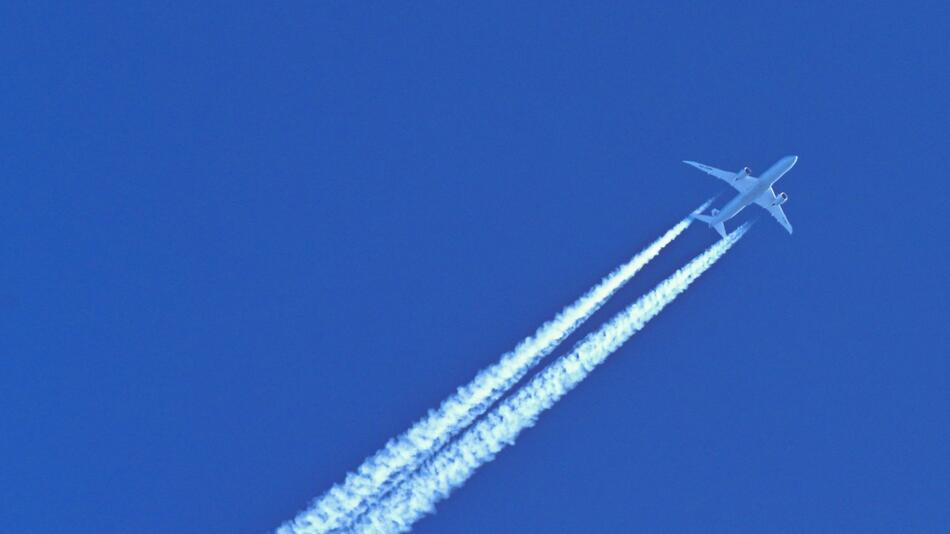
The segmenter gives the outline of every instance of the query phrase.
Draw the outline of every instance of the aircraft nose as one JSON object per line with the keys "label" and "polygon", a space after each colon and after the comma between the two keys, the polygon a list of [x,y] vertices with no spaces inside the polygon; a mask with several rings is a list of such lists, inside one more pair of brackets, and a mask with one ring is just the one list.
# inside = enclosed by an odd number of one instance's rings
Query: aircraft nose
{"label": "aircraft nose", "polygon": [[798,156],[794,155],[790,155],[792,156],[788,156],[784,159],[789,167],[794,166],[798,159]]}

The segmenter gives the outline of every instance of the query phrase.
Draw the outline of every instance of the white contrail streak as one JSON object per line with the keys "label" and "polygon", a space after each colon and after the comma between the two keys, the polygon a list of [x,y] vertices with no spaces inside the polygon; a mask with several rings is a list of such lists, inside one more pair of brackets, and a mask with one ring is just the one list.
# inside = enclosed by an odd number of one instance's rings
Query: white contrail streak
{"label": "white contrail streak", "polygon": [[[503,355],[499,362],[479,372],[471,382],[459,389],[400,436],[391,440],[374,455],[366,459],[356,472],[349,473],[344,482],[335,486],[313,502],[311,507],[277,529],[278,534],[296,533],[307,534],[325,533],[349,525],[372,504],[413,471],[433,452],[440,448],[484,412],[562,341],[572,333],[668,244],[684,231],[693,220],[690,214],[654,242],[603,279],[577,301],[563,309],[555,318],[541,326],[534,335],[525,339],[513,350]],[[693,213],[700,213],[710,204],[710,199]]]}
{"label": "white contrail streak", "polygon": [[415,522],[427,513],[434,511],[434,504],[462,485],[480,466],[489,461],[505,446],[512,444],[522,430],[533,425],[539,415],[579,383],[597,366],[671,302],[733,246],[748,231],[749,225],[745,224],[706,250],[608,322],[599,330],[587,336],[568,354],[555,361],[471,428],[461,437],[427,462],[412,476],[353,525],[353,532],[391,533],[408,531]]}

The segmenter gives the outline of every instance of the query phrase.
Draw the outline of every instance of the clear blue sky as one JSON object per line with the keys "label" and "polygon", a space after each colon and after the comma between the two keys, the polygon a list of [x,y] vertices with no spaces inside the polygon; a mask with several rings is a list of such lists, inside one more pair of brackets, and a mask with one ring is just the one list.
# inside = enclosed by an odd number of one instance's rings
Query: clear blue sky
{"label": "clear blue sky", "polygon": [[[780,183],[794,236],[751,207],[734,222],[760,217],[753,231],[708,274],[417,528],[418,532],[933,531],[950,525],[950,398],[948,350],[948,9],[945,3],[872,3],[866,6],[689,2],[661,9],[640,3],[411,3],[152,6],[113,4],[0,8],[3,74],[0,89],[2,340],[0,347],[0,528],[5,532],[263,532],[278,525],[609,271],[725,185],[679,162],[687,158],[729,169],[762,170],[785,154],[799,154],[799,163]],[[599,324],[715,240],[715,232],[695,225],[592,320]]]}

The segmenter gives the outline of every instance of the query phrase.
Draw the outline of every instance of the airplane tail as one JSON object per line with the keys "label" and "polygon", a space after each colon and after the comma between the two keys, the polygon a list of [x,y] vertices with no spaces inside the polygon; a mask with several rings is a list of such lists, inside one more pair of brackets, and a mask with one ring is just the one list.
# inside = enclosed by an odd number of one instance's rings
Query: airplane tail
{"label": "airplane tail", "polygon": [[696,219],[706,223],[713,228],[720,234],[722,238],[726,238],[726,233],[723,222],[713,223],[714,218],[710,216],[698,214],[693,215]]}

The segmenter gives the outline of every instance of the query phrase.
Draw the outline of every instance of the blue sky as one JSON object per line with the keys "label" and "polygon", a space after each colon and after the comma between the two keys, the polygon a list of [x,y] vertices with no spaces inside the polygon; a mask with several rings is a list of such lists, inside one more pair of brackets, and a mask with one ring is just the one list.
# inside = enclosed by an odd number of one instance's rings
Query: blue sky
{"label": "blue sky", "polygon": [[[4,74],[0,89],[3,224],[0,371],[0,531],[25,532],[263,532],[281,523],[600,278],[725,185],[680,163],[683,159],[758,172],[788,153],[801,159],[775,190],[788,192],[793,236],[751,207],[732,223],[760,217],[752,232],[678,300],[418,527],[417,532],[631,531],[934,531],[950,523],[945,493],[950,479],[947,298],[947,7],[936,2],[805,8],[797,4],[739,3],[649,5],[481,2],[454,6],[430,2],[259,6],[5,5],[0,12]],[[716,233],[696,224],[591,320],[594,328],[710,244]]]}

